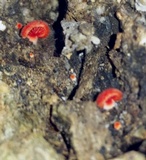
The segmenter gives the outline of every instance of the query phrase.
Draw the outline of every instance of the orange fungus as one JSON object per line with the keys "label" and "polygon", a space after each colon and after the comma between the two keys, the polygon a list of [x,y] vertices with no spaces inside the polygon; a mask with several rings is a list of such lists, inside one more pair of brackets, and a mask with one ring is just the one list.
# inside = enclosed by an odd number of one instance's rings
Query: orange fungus
{"label": "orange fungus", "polygon": [[73,73],[71,75],[70,73],[70,78],[72,81],[76,81],[76,75],[77,74]]}
{"label": "orange fungus", "polygon": [[18,22],[16,25],[16,27],[17,29],[21,29],[23,27],[22,23]]}
{"label": "orange fungus", "polygon": [[30,52],[29,55],[30,58],[34,58],[34,53],[32,52]]}
{"label": "orange fungus", "polygon": [[122,127],[122,125],[120,121],[116,121],[115,123],[114,121],[114,129],[116,130],[120,130]]}
{"label": "orange fungus", "polygon": [[120,101],[122,99],[123,95],[123,93],[119,90],[115,88],[109,88],[107,89],[106,89],[99,94],[96,100],[97,106],[106,110],[109,110],[116,106],[116,102]]}
{"label": "orange fungus", "polygon": [[35,20],[31,22],[30,22],[22,28],[21,33],[22,38],[28,38],[30,42],[31,41],[34,45],[35,43],[36,45],[38,38],[44,38],[48,37],[50,33],[50,29],[47,23],[41,20]]}

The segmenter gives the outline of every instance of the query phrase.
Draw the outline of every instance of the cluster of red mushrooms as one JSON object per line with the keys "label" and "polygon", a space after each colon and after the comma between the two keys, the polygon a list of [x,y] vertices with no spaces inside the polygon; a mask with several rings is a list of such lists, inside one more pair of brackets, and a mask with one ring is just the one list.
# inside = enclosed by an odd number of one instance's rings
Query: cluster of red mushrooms
{"label": "cluster of red mushrooms", "polygon": [[[113,88],[109,88],[107,89],[106,89],[99,94],[96,100],[96,102],[97,106],[105,110],[110,110],[117,106],[117,101],[118,103],[121,99],[122,101],[123,95],[123,94],[119,89]],[[115,121],[113,124],[114,129],[116,130],[120,130],[122,127],[122,123],[119,121]]]}
{"label": "cluster of red mushrooms", "polygon": [[[34,43],[32,44],[37,44],[38,38],[47,38],[49,36],[50,32],[50,28],[48,24],[44,21],[40,20],[35,20],[31,22],[30,22],[24,26],[20,23],[17,23],[16,25],[17,29],[20,29],[20,34],[23,39],[28,38],[30,42]],[[123,94],[119,89],[113,88],[109,88],[107,89],[106,89],[99,94],[96,100],[96,103],[98,107],[103,109],[106,110],[110,110],[116,106],[118,104],[115,102],[119,102],[123,98]],[[114,124],[114,128],[117,129],[121,128],[121,123],[117,121]]]}

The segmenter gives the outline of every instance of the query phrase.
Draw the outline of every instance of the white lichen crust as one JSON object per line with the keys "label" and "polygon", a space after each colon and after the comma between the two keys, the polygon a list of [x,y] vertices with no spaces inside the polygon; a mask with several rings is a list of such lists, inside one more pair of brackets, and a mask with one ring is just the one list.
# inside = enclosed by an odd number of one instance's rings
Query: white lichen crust
{"label": "white lichen crust", "polygon": [[97,46],[100,44],[100,39],[94,35],[94,28],[92,24],[86,22],[82,22],[68,21],[63,20],[61,23],[61,24],[63,28],[63,32],[65,36],[65,47],[63,49],[62,53],[63,55],[67,55],[71,53],[73,53],[73,51],[77,51],[86,50],[86,53],[89,53],[92,49],[94,45]]}
{"label": "white lichen crust", "polygon": [[4,31],[6,28],[6,27],[0,19],[0,31]]}

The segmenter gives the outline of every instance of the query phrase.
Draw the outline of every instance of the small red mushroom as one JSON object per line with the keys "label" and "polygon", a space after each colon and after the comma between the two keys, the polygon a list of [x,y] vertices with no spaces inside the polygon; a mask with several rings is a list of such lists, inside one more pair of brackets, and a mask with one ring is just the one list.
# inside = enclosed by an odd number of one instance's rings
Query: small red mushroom
{"label": "small red mushroom", "polygon": [[50,29],[47,23],[41,20],[35,20],[31,22],[30,22],[22,28],[21,33],[22,38],[28,38],[30,42],[31,41],[34,45],[35,43],[36,45],[38,38],[44,38],[48,37],[50,33]]}
{"label": "small red mushroom", "polygon": [[15,27],[18,29],[21,29],[23,27],[22,23],[18,22]]}
{"label": "small red mushroom", "polygon": [[113,126],[115,130],[120,130],[122,127],[122,123],[119,121],[115,121],[113,125]]}
{"label": "small red mushroom", "polygon": [[97,106],[106,110],[109,110],[116,106],[117,104],[116,102],[120,101],[122,99],[123,95],[123,93],[119,90],[115,88],[109,88],[107,89],[106,89],[99,94],[96,100],[96,102]]}

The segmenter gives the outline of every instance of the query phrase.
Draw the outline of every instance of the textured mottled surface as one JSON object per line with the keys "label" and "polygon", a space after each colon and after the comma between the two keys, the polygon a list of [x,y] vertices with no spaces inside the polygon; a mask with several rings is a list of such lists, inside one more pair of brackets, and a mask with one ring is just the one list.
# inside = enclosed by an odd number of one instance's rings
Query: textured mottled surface
{"label": "textured mottled surface", "polygon": [[[129,159],[144,160],[146,153],[146,82],[146,65],[145,61],[146,57],[146,14],[145,10],[146,4],[144,0],[67,0],[33,0],[29,1],[21,0],[0,0],[0,154],[0,159],[5,160],[23,160],[27,159],[32,160],[111,160],[125,160]],[[32,44],[28,39],[23,39],[20,35],[21,30],[16,28],[17,23],[27,24],[33,20],[43,20],[50,26],[51,32],[50,36],[44,39],[39,39],[36,45]],[[109,111],[103,111],[97,107],[95,101],[98,94],[103,90],[110,87],[119,88],[123,93],[123,99],[119,102],[115,108]],[[122,127],[118,130],[115,129],[113,124],[117,121],[120,122]],[[75,75],[74,80],[70,76]]]}
{"label": "textured mottled surface", "polygon": [[[109,141],[108,140],[110,136],[105,124],[103,115],[100,111],[96,109],[95,103],[91,102],[87,102],[83,103],[79,102],[73,102],[71,101],[63,105],[55,106],[53,107],[52,120],[53,124],[56,125],[60,132],[65,132],[68,139],[69,137],[70,144],[72,144],[72,148],[75,152],[77,154],[77,158],[86,160],[91,159],[95,159],[99,158],[100,160],[104,159],[101,153],[100,152],[105,143]],[[108,143],[107,144],[106,148],[111,147]],[[59,123],[58,119],[62,119],[61,123]],[[111,139],[113,142],[112,137]]]}

